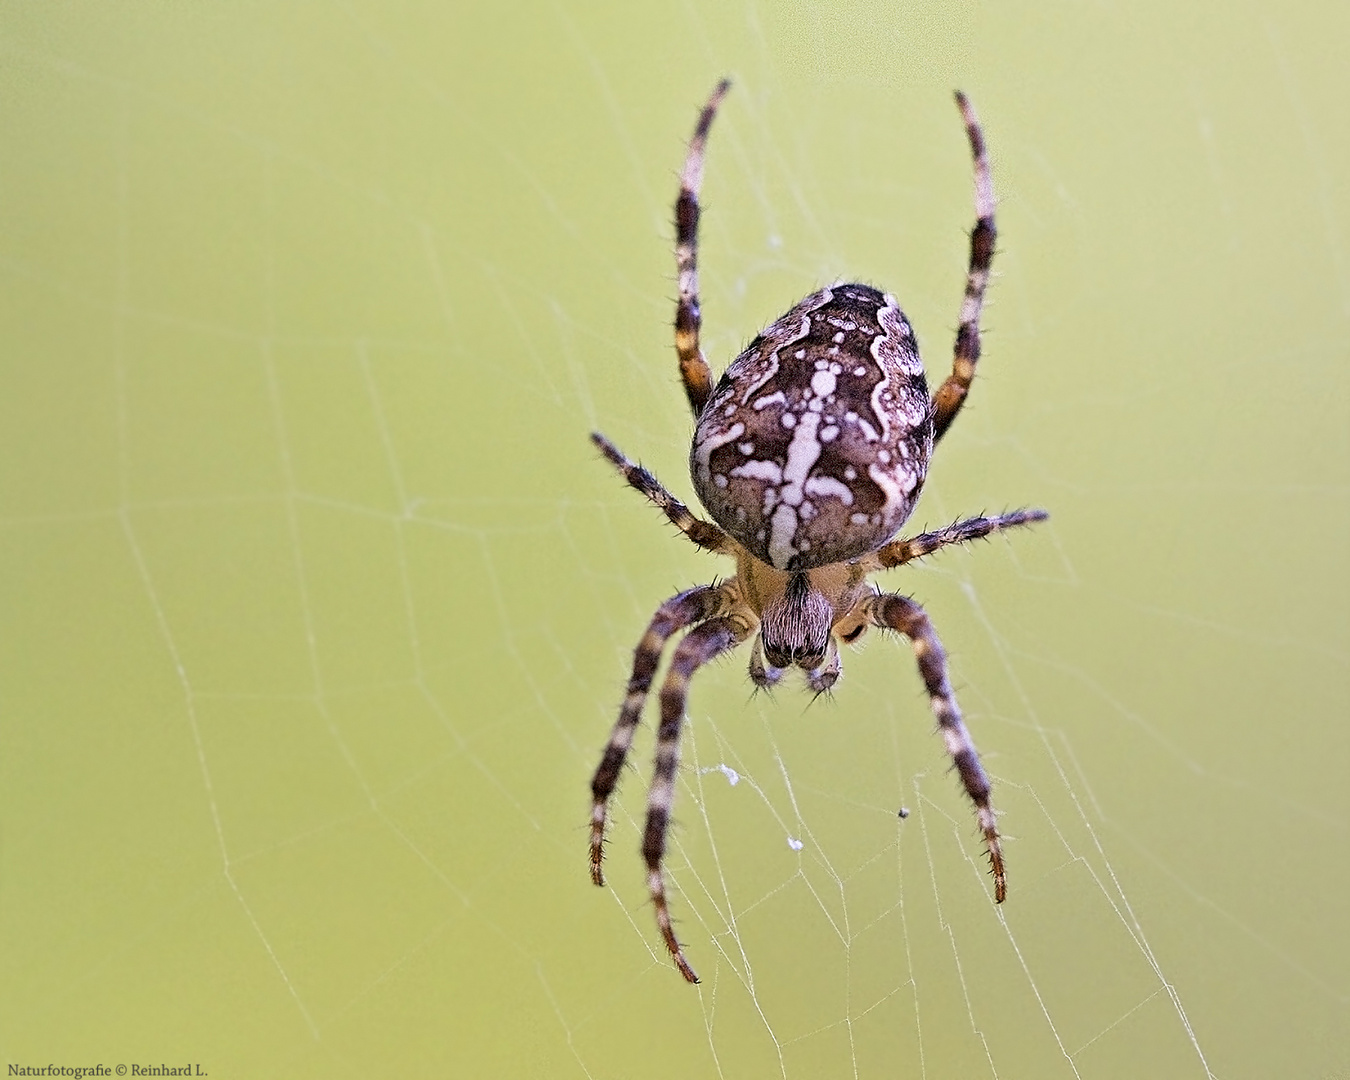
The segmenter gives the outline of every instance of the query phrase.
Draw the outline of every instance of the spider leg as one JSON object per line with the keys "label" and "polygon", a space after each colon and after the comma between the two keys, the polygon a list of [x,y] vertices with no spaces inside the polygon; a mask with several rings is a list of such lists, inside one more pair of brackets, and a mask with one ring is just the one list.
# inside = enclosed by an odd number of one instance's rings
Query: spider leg
{"label": "spider leg", "polygon": [[592,880],[598,886],[604,884],[602,869],[604,831],[607,818],[607,802],[616,787],[663,650],[671,635],[688,626],[706,620],[719,612],[724,605],[725,589],[706,584],[683,592],[664,602],[655,613],[647,630],[635,649],[633,667],[622,707],[592,781],[593,803],[590,840],[590,867]]}
{"label": "spider leg", "polygon": [[976,808],[978,823],[983,833],[994,879],[995,901],[1001,904],[1006,896],[1006,877],[995,815],[990,802],[990,783],[963,722],[948,679],[945,653],[927,615],[919,605],[908,598],[893,594],[881,594],[867,600],[869,620],[876,626],[896,630],[909,638],[940,729],[966,791]]}
{"label": "spider leg", "polygon": [[700,415],[712,391],[711,371],[700,347],[701,318],[697,270],[697,235],[700,210],[698,198],[701,185],[707,136],[718,107],[730,87],[730,80],[724,79],[719,82],[702,111],[688,149],[675,206],[677,240],[676,251],[679,296],[675,320],[675,342],[681,376],[695,419]]}
{"label": "spider leg", "polygon": [[648,810],[642,851],[648,867],[648,886],[660,932],[675,964],[688,982],[698,983],[698,977],[686,959],[674,933],[665,891],[662,867],[670,814],[675,794],[674,782],[679,762],[679,743],[690,679],[697,668],[740,643],[749,634],[749,627],[736,618],[713,618],[694,628],[681,642],[674,655],[660,694],[661,715],[653,779],[648,798]]}
{"label": "spider leg", "polygon": [[936,552],[946,547],[979,539],[1003,530],[1048,519],[1048,512],[1040,509],[1022,509],[993,517],[978,517],[956,522],[942,529],[890,542],[864,559],[868,572],[892,568]]}
{"label": "spider leg", "polygon": [[955,96],[964,121],[974,164],[976,224],[971,234],[967,281],[954,348],[953,371],[932,397],[935,442],[941,438],[961,407],[969,391],[980,355],[980,316],[995,246],[994,198],[984,138],[973,108],[963,93],[958,91]]}
{"label": "spider leg", "polygon": [[634,489],[641,493],[663,512],[669,521],[699,547],[715,552],[734,554],[734,542],[718,527],[693,515],[681,501],[665,489],[649,471],[626,458],[606,437],[594,431],[590,437],[594,443]]}

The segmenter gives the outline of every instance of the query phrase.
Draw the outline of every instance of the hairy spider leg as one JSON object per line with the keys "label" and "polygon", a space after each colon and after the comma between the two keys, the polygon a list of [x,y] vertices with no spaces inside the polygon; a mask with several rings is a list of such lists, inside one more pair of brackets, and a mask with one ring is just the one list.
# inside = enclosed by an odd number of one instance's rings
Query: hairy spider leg
{"label": "hairy spider leg", "polygon": [[676,241],[676,260],[679,293],[674,326],[674,335],[680,373],[691,408],[697,420],[711,393],[713,385],[711,371],[700,345],[701,317],[697,268],[697,239],[700,210],[698,197],[702,181],[706,142],[709,130],[719,105],[730,88],[730,81],[724,78],[718,84],[703,109],[688,148],[675,207]]}
{"label": "hairy spider leg", "polygon": [[973,541],[1003,530],[1048,519],[1048,512],[1041,509],[1021,509],[993,517],[976,517],[956,522],[942,529],[892,541],[862,560],[869,572],[892,568],[934,553],[946,547]]}
{"label": "hairy spider leg", "polygon": [[657,611],[634,652],[633,668],[621,710],[592,781],[593,805],[590,840],[590,864],[592,881],[598,886],[604,884],[602,869],[604,835],[607,817],[607,802],[616,787],[663,651],[670,637],[678,631],[719,614],[725,607],[724,589],[708,584],[682,592],[664,602]]}
{"label": "hairy spider leg", "polygon": [[967,794],[976,807],[978,823],[983,833],[994,879],[995,901],[1002,904],[1006,896],[1006,876],[995,815],[990,802],[990,783],[963,721],[949,682],[945,652],[927,615],[914,600],[895,594],[881,594],[867,601],[869,617],[874,626],[898,631],[909,638],[939,727]]}
{"label": "hairy spider leg", "polygon": [[698,546],[709,551],[734,554],[733,541],[717,525],[694,516],[685,504],[667,490],[649,471],[630,460],[602,434],[593,431],[591,438],[593,442],[624,477],[628,483],[661,510],[672,524]]}
{"label": "hairy spider leg", "polygon": [[973,108],[963,93],[958,91],[955,96],[965,124],[974,162],[976,224],[971,234],[967,279],[954,348],[953,371],[933,395],[934,442],[941,438],[960,409],[970,389],[980,355],[980,317],[995,247],[994,198],[984,138]]}
{"label": "hairy spider leg", "polygon": [[674,933],[665,891],[662,865],[671,810],[675,795],[674,784],[679,762],[681,728],[683,723],[690,679],[697,668],[741,643],[750,631],[742,620],[722,617],[704,622],[690,631],[677,648],[660,693],[661,719],[642,850],[648,869],[648,887],[660,932],[675,964],[688,982],[696,983],[700,980],[687,960]]}

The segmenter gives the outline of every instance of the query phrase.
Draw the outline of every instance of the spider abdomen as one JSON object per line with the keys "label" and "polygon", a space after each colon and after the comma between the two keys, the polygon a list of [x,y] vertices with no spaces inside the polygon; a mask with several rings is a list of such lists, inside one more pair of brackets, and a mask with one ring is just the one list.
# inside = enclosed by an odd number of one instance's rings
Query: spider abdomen
{"label": "spider abdomen", "polygon": [[923,484],[933,443],[932,409],[913,331],[895,299],[865,284],[836,284],[811,295],[769,326],[731,363],[698,418],[690,456],[692,480],[700,498],[716,522],[759,559],[783,570],[803,570],[856,558],[885,544],[909,517]]}

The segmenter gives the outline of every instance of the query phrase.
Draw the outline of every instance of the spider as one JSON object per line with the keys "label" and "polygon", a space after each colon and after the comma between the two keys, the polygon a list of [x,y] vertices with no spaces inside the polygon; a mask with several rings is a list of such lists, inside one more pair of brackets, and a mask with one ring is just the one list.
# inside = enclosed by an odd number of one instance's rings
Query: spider
{"label": "spider", "polygon": [[841,674],[840,643],[854,643],[870,626],[899,632],[909,639],[945,745],[975,810],[991,868],[996,903],[1006,897],[1006,873],[987,779],[948,682],[946,655],[926,613],[914,600],[870,585],[869,575],[990,534],[1047,518],[1038,508],[964,520],[936,531],[893,540],[916,506],[935,443],[947,431],[969,392],[980,353],[979,319],[995,244],[994,199],[983,135],[972,107],[962,92],[955,93],[973,156],[976,219],[951,373],[930,399],[912,328],[894,298],[862,283],[837,283],[808,296],[760,333],[728,367],[715,389],[701,346],[697,264],[698,199],[709,127],[731,83],[723,79],[704,106],[687,152],[676,203],[678,298],[673,332],[681,377],[696,422],[689,463],[694,489],[716,524],[700,518],[598,432],[590,438],[621,475],[696,546],[735,559],[735,578],[683,591],[661,604],[636,648],[625,700],[591,784],[590,872],[595,885],[603,885],[602,861],[608,801],[616,786],[664,649],[671,637],[684,630],[659,694],[660,722],[642,848],[657,925],[672,959],[687,982],[699,982],[673,930],[662,871],[689,682],[696,669],[753,637],[748,674],[757,688],[773,688],[788,667],[799,667],[816,695],[830,690]]}

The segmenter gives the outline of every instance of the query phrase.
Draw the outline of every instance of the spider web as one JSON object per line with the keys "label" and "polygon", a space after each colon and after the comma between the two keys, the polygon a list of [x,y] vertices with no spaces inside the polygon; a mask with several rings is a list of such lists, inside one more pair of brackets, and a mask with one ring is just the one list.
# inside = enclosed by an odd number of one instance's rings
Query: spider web
{"label": "spider web", "polygon": [[[1164,13],[924,11],[655,8],[623,19],[551,6],[441,14],[351,5],[242,14],[4,14],[0,241],[6,356],[0,371],[0,612],[0,1050],[11,1064],[196,1061],[221,1075],[388,1075],[415,1067],[478,1075],[1335,1076],[1347,1072],[1343,845],[1350,470],[1345,146],[1325,138],[1345,86],[1332,34],[1310,11],[1208,19]],[[969,90],[990,136],[1003,236],[976,395],[939,452],[914,527],[1013,505],[1047,505],[1051,522],[878,579],[924,603],[952,656],[955,690],[990,774],[1008,843],[1010,899],[995,907],[977,837],[904,643],[872,635],[829,699],[749,693],[744,650],[694,680],[669,863],[677,928],[704,983],[685,987],[659,947],[637,852],[652,734],[645,724],[615,805],[604,893],[585,876],[586,789],[643,625],[663,597],[731,569],[690,549],[593,457],[584,434],[599,427],[684,496],[688,424],[670,350],[669,217],[682,138],[713,78],[737,78],[710,142],[702,253],[707,350],[718,370],[762,324],[823,280],[860,277],[900,295],[934,377],[946,367],[970,215],[968,156],[949,90]]]}

